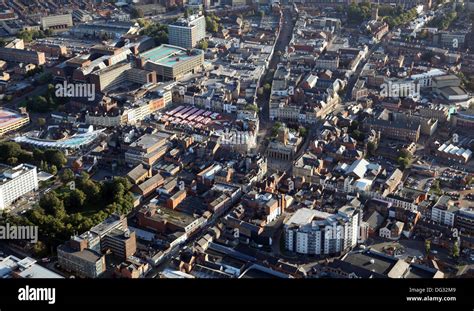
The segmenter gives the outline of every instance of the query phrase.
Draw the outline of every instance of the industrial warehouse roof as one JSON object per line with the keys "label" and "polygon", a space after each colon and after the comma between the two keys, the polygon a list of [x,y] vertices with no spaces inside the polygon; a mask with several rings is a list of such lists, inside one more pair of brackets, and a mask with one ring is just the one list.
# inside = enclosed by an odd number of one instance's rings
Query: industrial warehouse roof
{"label": "industrial warehouse roof", "polygon": [[444,144],[438,148],[438,151],[442,152],[447,153],[458,156],[461,156],[467,159],[468,159],[471,157],[472,153],[472,151],[468,149],[461,148],[452,144]]}

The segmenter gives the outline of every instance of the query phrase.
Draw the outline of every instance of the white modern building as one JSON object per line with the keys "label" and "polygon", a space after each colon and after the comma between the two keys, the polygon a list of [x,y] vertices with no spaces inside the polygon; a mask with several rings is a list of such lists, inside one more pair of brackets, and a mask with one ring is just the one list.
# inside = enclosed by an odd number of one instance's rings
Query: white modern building
{"label": "white modern building", "polygon": [[52,15],[46,16],[41,18],[41,23],[43,30],[50,29],[61,29],[68,28],[73,26],[72,14],[63,14],[61,15]]}
{"label": "white modern building", "polygon": [[459,208],[455,206],[448,196],[441,196],[436,204],[432,207],[431,214],[431,219],[436,222],[440,224],[445,225],[452,227],[454,226],[455,217],[457,212]]}
{"label": "white modern building", "polygon": [[320,255],[318,256],[331,255],[338,255],[349,250],[357,244],[359,231],[360,213],[357,209],[351,206],[347,206],[340,209],[337,214],[331,214],[306,208],[299,209],[285,224],[285,246],[287,250],[303,254]]}
{"label": "white modern building", "polygon": [[37,170],[36,166],[25,164],[21,164],[14,167],[0,167],[0,210],[2,210],[9,206],[16,200],[27,193],[38,189],[38,185]]}
{"label": "white modern building", "polygon": [[414,82],[417,82],[420,87],[431,87],[432,85],[433,77],[436,77],[441,76],[446,74],[446,72],[440,69],[431,69],[427,71],[419,74],[415,74],[410,77]]}
{"label": "white modern building", "polygon": [[198,42],[205,38],[206,32],[206,22],[204,16],[192,15],[186,19],[182,18],[173,23],[168,26],[169,40],[169,44],[181,47],[188,49],[195,47]]}

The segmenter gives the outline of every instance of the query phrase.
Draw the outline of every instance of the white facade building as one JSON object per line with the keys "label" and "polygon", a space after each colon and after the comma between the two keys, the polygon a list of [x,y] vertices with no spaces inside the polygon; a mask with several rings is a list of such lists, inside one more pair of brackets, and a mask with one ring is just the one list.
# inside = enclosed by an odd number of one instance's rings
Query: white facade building
{"label": "white facade building", "polygon": [[337,255],[350,249],[357,244],[359,232],[360,213],[355,207],[347,206],[340,209],[337,214],[331,214],[305,208],[299,209],[285,224],[285,245],[287,250],[303,254],[320,255]]}
{"label": "white facade building", "polygon": [[169,39],[169,44],[182,47],[188,49],[195,47],[198,42],[205,38],[206,32],[206,22],[204,16],[193,15],[186,19],[184,18],[179,19],[172,24],[168,25]]}
{"label": "white facade building", "polygon": [[38,185],[37,170],[36,166],[25,164],[21,164],[15,167],[6,167],[0,168],[1,173],[0,178],[0,210],[2,210],[9,206],[16,200],[27,193],[38,189]]}
{"label": "white facade building", "polygon": [[431,214],[431,219],[436,222],[440,224],[445,225],[452,227],[454,226],[455,217],[458,209],[449,199],[449,197],[445,196],[441,196],[437,203],[432,207]]}

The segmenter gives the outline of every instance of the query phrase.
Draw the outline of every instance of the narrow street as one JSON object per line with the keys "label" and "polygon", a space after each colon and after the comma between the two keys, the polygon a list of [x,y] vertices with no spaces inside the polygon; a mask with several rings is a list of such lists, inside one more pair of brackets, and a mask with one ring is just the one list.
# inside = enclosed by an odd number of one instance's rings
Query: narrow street
{"label": "narrow street", "polygon": [[368,52],[365,58],[362,62],[360,62],[354,73],[350,78],[346,88],[345,96],[342,99],[342,103],[346,102],[351,100],[352,94],[352,90],[360,75],[362,70],[370,58],[374,51],[376,51],[381,45],[381,43],[376,43],[378,44],[373,45],[371,49]]}
{"label": "narrow street", "polygon": [[[293,19],[294,13],[293,6],[284,6],[282,10],[283,20],[279,34],[279,35],[275,44],[274,51],[265,75],[261,82],[262,86],[273,79],[273,74],[280,60],[280,54],[284,54],[288,45],[292,37],[293,30],[295,23]],[[262,154],[266,151],[266,143],[265,138],[269,136],[272,124],[269,119],[269,101],[268,94],[263,93],[257,96],[256,102],[260,110],[259,116],[260,124],[260,129],[257,138],[257,142],[258,146],[256,152]]]}

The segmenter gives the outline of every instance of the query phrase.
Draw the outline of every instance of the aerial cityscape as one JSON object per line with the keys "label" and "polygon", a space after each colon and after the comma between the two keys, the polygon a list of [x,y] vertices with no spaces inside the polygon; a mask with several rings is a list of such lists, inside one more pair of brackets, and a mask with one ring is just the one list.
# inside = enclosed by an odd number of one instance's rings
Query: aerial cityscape
{"label": "aerial cityscape", "polygon": [[462,279],[474,276],[474,0],[386,0],[368,1],[304,0],[160,0],[74,1],[0,0],[0,279],[321,279]]}

